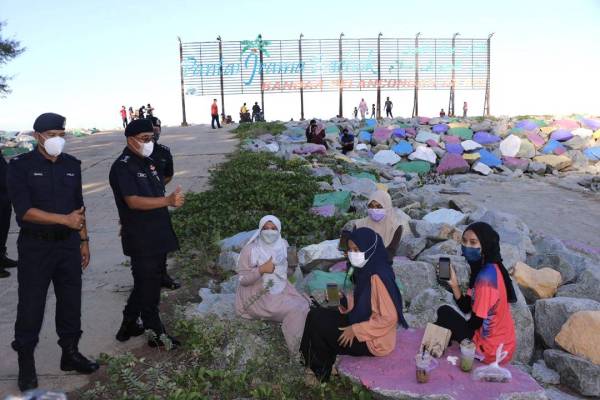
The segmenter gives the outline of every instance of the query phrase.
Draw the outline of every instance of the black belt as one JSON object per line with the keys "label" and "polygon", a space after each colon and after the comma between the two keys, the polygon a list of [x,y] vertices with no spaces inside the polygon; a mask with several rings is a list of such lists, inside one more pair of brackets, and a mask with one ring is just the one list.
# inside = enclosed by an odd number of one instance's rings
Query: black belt
{"label": "black belt", "polygon": [[62,241],[68,239],[71,235],[73,231],[69,230],[49,231],[39,231],[27,228],[23,228],[19,231],[22,235],[33,238],[48,241]]}

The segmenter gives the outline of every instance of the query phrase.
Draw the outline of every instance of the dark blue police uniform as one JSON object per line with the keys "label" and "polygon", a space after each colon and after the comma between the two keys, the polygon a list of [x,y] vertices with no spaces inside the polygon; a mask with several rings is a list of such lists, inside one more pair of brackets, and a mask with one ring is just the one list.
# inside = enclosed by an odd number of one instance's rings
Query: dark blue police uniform
{"label": "dark blue police uniform", "polygon": [[159,174],[163,180],[163,184],[165,179],[173,177],[174,173],[173,157],[170,151],[169,147],[163,145],[155,142],[153,151],[150,157],[154,162]]}
{"label": "dark blue police uniform", "polygon": [[126,147],[123,152],[113,164],[110,171],[109,180],[115,199],[121,223],[121,237],[124,254],[131,257],[132,272],[134,279],[134,286],[124,310],[124,321],[134,321],[140,314],[145,329],[150,329],[159,335],[165,332],[159,316],[160,291],[162,276],[161,270],[166,261],[167,253],[178,250],[178,242],[172,226],[168,207],[151,210],[136,210],[129,208],[124,198],[128,196],[155,197],[165,197],[165,189],[163,180],[153,159],[141,157]]}
{"label": "dark blue police uniform", "polygon": [[80,318],[81,312],[82,262],[80,248],[80,236],[78,232],[61,225],[45,225],[24,221],[23,216],[31,208],[36,208],[47,212],[59,214],[68,214],[84,206],[82,191],[81,166],[79,160],[67,154],[61,153],[55,162],[47,160],[37,148],[30,152],[13,158],[9,164],[7,180],[9,196],[14,208],[20,231],[17,244],[19,257],[18,274],[18,304],[14,348],[18,350],[27,350],[35,348],[43,320],[47,292],[50,282],[53,282],[56,299],[56,329],[61,347],[77,344],[82,333]]}
{"label": "dark blue police uniform", "polygon": [[6,182],[7,176],[7,163],[0,152],[0,277],[10,276],[8,272],[4,271],[4,268],[9,268],[16,267],[16,262],[7,258],[7,251],[6,244],[10,227],[11,219],[12,209],[8,194],[8,190]]}

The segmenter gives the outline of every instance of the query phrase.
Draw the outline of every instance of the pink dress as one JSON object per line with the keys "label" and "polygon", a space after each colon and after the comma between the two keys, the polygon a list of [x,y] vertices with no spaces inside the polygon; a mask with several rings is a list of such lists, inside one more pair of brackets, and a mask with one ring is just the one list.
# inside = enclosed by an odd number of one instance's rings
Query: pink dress
{"label": "pink dress", "polygon": [[288,282],[282,292],[273,295],[264,289],[263,280],[257,265],[251,265],[251,252],[256,243],[250,243],[243,248],[239,258],[237,270],[239,278],[239,283],[236,293],[236,313],[244,318],[268,320],[282,323],[282,330],[288,348],[291,354],[295,354],[299,351],[299,347],[303,332],[306,319],[309,309],[309,300],[303,296]]}

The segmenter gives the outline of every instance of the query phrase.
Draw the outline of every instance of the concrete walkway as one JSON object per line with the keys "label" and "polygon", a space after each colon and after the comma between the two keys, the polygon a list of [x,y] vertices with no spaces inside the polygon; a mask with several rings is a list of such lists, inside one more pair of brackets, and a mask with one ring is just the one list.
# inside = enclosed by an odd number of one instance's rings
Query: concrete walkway
{"label": "concrete walkway", "polygon": [[[125,261],[118,232],[118,218],[113,196],[108,181],[109,168],[125,146],[125,139],[122,131],[97,134],[82,138],[68,138],[65,150],[81,160],[84,186],[84,198],[87,208],[88,227],[91,240],[91,263],[83,275],[82,319],[83,336],[80,343],[80,351],[85,355],[97,356],[102,352],[112,354],[124,352],[143,344],[143,336],[120,344],[114,337],[121,321],[123,307],[133,282],[129,268],[123,265]],[[234,135],[228,133],[225,129],[214,131],[207,125],[184,127],[164,128],[160,142],[170,147],[174,157],[176,175],[166,190],[171,191],[180,184],[184,191],[201,191],[207,188],[209,169],[224,161],[226,155],[234,151],[238,142]],[[87,383],[87,377],[62,372],[59,367],[60,355],[54,323],[55,301],[52,285],[49,291],[44,322],[36,355],[37,372],[41,388],[70,391]],[[11,393],[18,393],[16,379],[18,371],[16,354],[10,347],[14,332],[14,323],[16,318],[17,290],[16,270],[10,278],[0,280],[0,374],[0,399]],[[10,256],[16,257],[16,243],[18,228],[13,220],[7,245]]]}

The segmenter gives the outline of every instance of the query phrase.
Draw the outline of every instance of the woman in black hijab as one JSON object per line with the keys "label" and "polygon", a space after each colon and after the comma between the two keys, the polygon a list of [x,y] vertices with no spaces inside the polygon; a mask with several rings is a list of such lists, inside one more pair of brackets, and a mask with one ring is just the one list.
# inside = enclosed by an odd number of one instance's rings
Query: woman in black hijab
{"label": "woman in black hijab", "polygon": [[502,262],[499,235],[488,223],[476,222],[467,227],[462,238],[462,253],[469,265],[471,270],[467,294],[463,294],[459,286],[454,269],[451,266],[451,277],[449,282],[456,303],[462,312],[466,314],[470,313],[471,317],[467,320],[451,306],[445,305],[438,309],[436,325],[449,329],[452,333],[451,339],[459,342],[466,338],[471,339],[475,342],[477,349],[487,363],[495,361],[496,349],[502,343],[508,355],[503,362],[510,361],[516,347],[515,331],[509,304],[517,301],[514,289],[509,274]]}

